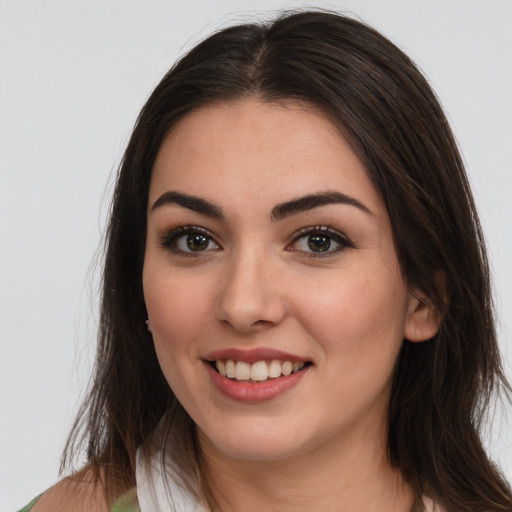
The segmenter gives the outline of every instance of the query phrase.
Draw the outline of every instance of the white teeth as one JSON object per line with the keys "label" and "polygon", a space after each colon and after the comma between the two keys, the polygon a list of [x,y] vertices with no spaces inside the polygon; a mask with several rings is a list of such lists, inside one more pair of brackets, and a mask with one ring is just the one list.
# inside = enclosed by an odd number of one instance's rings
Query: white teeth
{"label": "white teeth", "polygon": [[282,365],[282,374],[286,376],[291,374],[292,373],[293,365],[291,361],[284,361]]}
{"label": "white teeth", "polygon": [[251,366],[248,362],[241,361],[236,362],[235,378],[238,380],[249,380],[251,377]]}
{"label": "white teeth", "polygon": [[226,373],[225,376],[229,378],[235,378],[235,372],[236,366],[234,361],[232,360],[227,360],[226,362],[225,369]]}
{"label": "white teeth", "polygon": [[226,362],[222,360],[217,360],[215,363],[215,365],[217,369],[221,375],[226,375]]}
{"label": "white teeth", "polygon": [[270,378],[271,379],[281,377],[282,375],[287,376],[300,370],[305,366],[305,362],[296,362],[275,360],[269,361],[258,361],[252,364],[243,361],[225,360],[216,360],[215,366],[220,374],[231,379],[235,379],[241,381],[254,381],[258,382],[265,381]]}
{"label": "white teeth", "polygon": [[281,376],[281,361],[277,360],[272,360],[269,365],[268,369],[268,373],[270,378],[276,378]]}
{"label": "white teeth", "polygon": [[268,367],[265,361],[260,361],[253,364],[251,368],[250,375],[251,380],[258,381],[262,381],[267,380],[268,376],[269,376],[268,371]]}

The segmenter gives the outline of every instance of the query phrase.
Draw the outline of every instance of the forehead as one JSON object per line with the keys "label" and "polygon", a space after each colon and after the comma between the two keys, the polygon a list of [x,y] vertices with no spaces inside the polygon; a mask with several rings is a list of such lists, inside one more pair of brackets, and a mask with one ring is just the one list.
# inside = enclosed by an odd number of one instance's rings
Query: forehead
{"label": "forehead", "polygon": [[176,190],[205,197],[215,198],[217,202],[239,198],[240,202],[256,197],[275,203],[308,193],[334,189],[373,204],[380,203],[380,198],[370,181],[363,165],[341,133],[340,129],[319,110],[307,104],[298,102],[268,103],[253,98],[233,102],[212,104],[193,111],[178,123],[163,141],[154,166],[150,190],[150,200],[165,190]]}

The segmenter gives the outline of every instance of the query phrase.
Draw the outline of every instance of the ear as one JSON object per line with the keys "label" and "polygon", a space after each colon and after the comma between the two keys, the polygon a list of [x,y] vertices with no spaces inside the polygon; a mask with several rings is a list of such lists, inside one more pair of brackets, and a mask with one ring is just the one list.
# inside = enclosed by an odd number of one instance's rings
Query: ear
{"label": "ear", "polygon": [[405,339],[412,342],[421,342],[431,339],[438,332],[441,321],[441,316],[428,298],[419,293],[411,292],[409,295],[409,301],[404,332]]}

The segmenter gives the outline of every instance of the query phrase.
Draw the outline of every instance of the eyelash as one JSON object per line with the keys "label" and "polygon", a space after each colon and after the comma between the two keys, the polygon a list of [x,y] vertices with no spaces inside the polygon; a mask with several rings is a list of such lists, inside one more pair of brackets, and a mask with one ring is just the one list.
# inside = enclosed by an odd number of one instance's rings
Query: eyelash
{"label": "eyelash", "polygon": [[[295,244],[302,239],[314,235],[320,235],[329,238],[339,245],[333,249],[329,249],[323,252],[314,252],[300,251],[305,256],[311,258],[322,258],[331,256],[348,248],[355,248],[355,246],[351,240],[345,235],[329,226],[313,226],[302,228],[293,235],[293,240],[291,245]],[[289,249],[293,251],[297,251],[297,249]]]}
{"label": "eyelash", "polygon": [[[292,243],[286,247],[288,251],[299,252],[304,256],[310,258],[325,258],[349,248],[354,248],[355,246],[345,235],[329,226],[318,226],[303,227],[292,235]],[[207,249],[196,251],[188,251],[178,248],[177,244],[180,238],[186,235],[203,235],[207,240],[207,247],[212,243],[216,246],[214,250],[222,247],[216,242],[212,233],[208,230],[199,226],[189,225],[184,226],[179,226],[164,233],[159,236],[159,242],[162,247],[169,250],[178,255],[185,257],[197,257],[213,249]],[[318,252],[310,252],[291,247],[303,239],[314,235],[320,235],[334,241],[338,246],[333,249],[329,248],[327,250]]]}
{"label": "eyelash", "polygon": [[221,246],[216,242],[212,233],[206,229],[199,226],[189,225],[184,226],[179,226],[164,233],[159,236],[159,242],[162,247],[171,251],[181,256],[188,257],[198,257],[207,250],[199,251],[185,251],[177,247],[177,242],[182,236],[189,235],[201,235],[208,239],[208,245],[211,243],[215,244],[217,248]]}

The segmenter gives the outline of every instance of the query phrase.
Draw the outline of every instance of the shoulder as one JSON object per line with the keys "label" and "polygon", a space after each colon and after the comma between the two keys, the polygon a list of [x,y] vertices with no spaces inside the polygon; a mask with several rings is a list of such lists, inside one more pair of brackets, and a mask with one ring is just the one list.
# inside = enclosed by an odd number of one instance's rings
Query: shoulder
{"label": "shoulder", "polygon": [[70,477],[66,478],[58,483],[43,494],[32,508],[32,512],[68,512],[72,510],[75,512],[108,512],[109,510],[102,483],[94,477],[92,470],[86,469]]}

